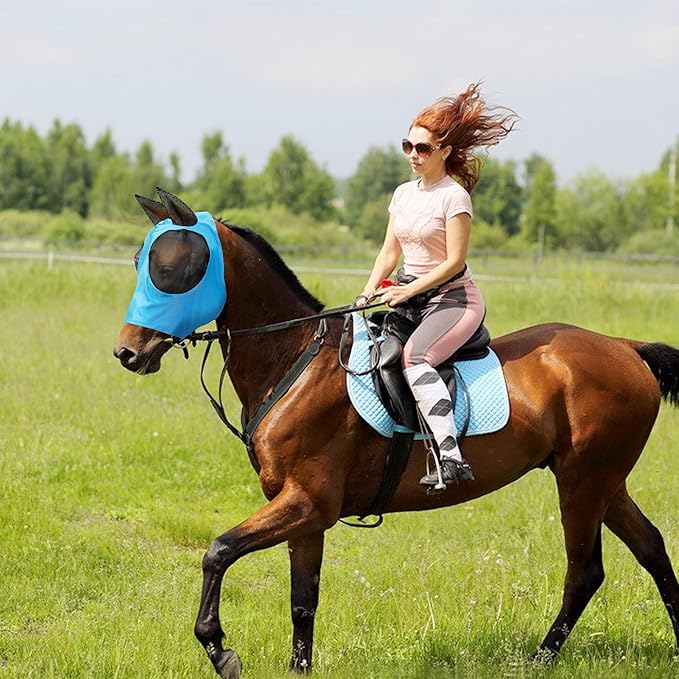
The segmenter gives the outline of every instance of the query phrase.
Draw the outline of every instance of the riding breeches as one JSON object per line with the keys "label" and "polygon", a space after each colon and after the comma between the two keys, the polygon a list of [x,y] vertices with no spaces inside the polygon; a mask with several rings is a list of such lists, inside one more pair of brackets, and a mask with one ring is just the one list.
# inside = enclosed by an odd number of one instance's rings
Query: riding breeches
{"label": "riding breeches", "polygon": [[452,411],[453,405],[447,388],[435,369],[470,339],[482,322],[485,314],[485,307],[481,293],[471,280],[462,285],[445,290],[432,297],[424,307],[409,311],[409,315],[417,323],[417,327],[405,345],[402,354],[402,365],[404,374],[413,394],[420,412],[431,432],[441,455],[461,458],[457,440],[457,431]]}
{"label": "riding breeches", "polygon": [[485,310],[485,305],[480,291],[471,280],[462,285],[446,290],[432,297],[426,305],[413,311],[411,315],[417,326],[404,348],[402,355],[402,365],[404,369],[424,362],[433,367],[440,365],[468,341],[483,321]]}

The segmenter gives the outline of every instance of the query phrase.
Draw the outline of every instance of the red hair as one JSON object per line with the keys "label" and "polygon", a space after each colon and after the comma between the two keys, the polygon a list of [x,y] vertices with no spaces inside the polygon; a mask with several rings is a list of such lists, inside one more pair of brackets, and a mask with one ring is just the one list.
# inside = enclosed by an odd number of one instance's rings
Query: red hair
{"label": "red hair", "polygon": [[470,194],[479,178],[481,164],[479,158],[472,153],[475,148],[492,146],[508,135],[516,123],[518,116],[513,110],[502,107],[489,107],[481,97],[480,83],[469,85],[466,90],[456,97],[443,97],[436,100],[419,113],[411,125],[425,128],[433,134],[441,147],[452,146],[452,151],[445,160],[447,174],[456,178]]}

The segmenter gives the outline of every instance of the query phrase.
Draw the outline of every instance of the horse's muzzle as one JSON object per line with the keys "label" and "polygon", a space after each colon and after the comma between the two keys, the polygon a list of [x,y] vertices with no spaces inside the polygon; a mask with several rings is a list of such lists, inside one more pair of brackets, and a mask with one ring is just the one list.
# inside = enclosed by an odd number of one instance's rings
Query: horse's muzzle
{"label": "horse's muzzle", "polygon": [[143,375],[157,372],[160,368],[162,357],[171,346],[166,335],[137,326],[131,325],[125,325],[121,331],[114,347],[113,354],[120,362],[123,367],[133,372]]}

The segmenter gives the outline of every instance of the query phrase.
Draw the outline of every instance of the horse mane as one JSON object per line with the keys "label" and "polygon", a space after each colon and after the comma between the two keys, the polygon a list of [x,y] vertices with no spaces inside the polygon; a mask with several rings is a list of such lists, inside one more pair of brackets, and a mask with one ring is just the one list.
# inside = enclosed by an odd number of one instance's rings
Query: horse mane
{"label": "horse mane", "polygon": [[320,312],[325,305],[321,302],[304,287],[295,274],[285,263],[279,254],[267,240],[259,234],[249,228],[235,225],[218,218],[217,221],[237,234],[253,246],[266,260],[270,265],[283,279],[294,293],[316,313]]}

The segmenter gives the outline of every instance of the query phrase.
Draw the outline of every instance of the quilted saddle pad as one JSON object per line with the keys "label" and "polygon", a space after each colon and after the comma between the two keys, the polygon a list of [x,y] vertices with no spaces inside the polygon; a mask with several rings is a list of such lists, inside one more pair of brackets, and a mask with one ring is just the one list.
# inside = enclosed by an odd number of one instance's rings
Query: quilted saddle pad
{"label": "quilted saddle pad", "polygon": [[[487,356],[480,359],[455,362],[468,390],[470,416],[467,436],[488,434],[502,429],[508,422],[510,413],[508,393],[501,365],[496,354],[491,349]],[[374,387],[371,374],[357,376],[347,373],[347,387],[351,402],[358,413],[373,429],[383,436],[390,438],[394,431],[410,431],[405,427],[397,424],[390,415],[378,397]],[[370,353],[371,341],[367,332],[364,318],[358,313],[353,313],[353,341],[348,366],[355,372],[365,372],[370,366]],[[462,429],[466,410],[465,397],[458,380],[456,398],[455,418],[458,430]],[[422,439],[421,434],[417,433],[415,439]]]}

